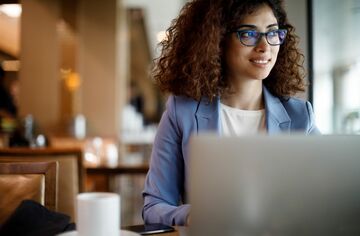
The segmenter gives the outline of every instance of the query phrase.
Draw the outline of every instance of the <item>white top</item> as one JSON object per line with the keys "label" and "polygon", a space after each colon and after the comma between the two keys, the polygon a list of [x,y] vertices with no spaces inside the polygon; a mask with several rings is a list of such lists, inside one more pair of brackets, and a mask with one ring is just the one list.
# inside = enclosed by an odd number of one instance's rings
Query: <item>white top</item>
{"label": "white top", "polygon": [[259,110],[243,110],[235,108],[225,105],[221,103],[221,112],[220,117],[221,121],[222,135],[227,136],[254,135],[252,134],[264,133],[266,132],[265,117],[265,109]]}

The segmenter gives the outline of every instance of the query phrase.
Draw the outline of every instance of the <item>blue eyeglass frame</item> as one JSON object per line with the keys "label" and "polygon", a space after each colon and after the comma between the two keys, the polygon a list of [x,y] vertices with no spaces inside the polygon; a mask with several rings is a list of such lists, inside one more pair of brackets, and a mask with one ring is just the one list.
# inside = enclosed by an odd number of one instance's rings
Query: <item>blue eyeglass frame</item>
{"label": "blue eyeglass frame", "polygon": [[[241,43],[245,46],[249,46],[249,47],[257,45],[263,36],[265,36],[265,38],[268,44],[272,46],[277,46],[283,44],[286,38],[287,32],[287,30],[285,29],[279,29],[273,30],[266,32],[260,32],[255,30],[249,29],[245,29],[247,30],[238,30],[230,31],[237,34],[237,37]],[[258,38],[257,39],[254,44],[246,44],[242,41],[241,36],[242,32],[243,34],[245,32],[255,32],[259,34]],[[284,33],[284,37],[282,41],[279,42],[281,43],[276,44],[270,43],[268,39],[268,35],[273,32]]]}

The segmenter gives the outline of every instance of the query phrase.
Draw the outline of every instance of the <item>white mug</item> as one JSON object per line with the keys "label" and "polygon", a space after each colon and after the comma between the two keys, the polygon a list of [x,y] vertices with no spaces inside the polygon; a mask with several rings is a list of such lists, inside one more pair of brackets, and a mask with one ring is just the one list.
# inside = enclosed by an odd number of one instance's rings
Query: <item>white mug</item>
{"label": "white mug", "polygon": [[120,236],[120,196],[115,193],[108,193],[94,192],[92,193],[84,193],[78,194],[77,199],[77,229],[78,235],[83,236]]}

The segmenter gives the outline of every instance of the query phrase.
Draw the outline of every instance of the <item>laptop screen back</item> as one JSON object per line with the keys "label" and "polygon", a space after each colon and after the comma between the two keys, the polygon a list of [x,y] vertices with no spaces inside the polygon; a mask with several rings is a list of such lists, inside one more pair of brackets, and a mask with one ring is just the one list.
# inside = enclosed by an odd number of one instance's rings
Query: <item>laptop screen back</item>
{"label": "laptop screen back", "polygon": [[220,235],[224,236],[231,235],[336,235],[360,235],[360,136],[280,136],[218,137],[214,135],[203,135],[192,137],[190,145],[190,202],[192,206],[191,213],[190,235]]}

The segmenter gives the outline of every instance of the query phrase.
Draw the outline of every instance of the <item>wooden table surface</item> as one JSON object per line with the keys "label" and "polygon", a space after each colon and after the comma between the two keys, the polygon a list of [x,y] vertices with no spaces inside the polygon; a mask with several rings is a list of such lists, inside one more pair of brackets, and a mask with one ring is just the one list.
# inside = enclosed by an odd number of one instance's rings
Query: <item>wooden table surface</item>
{"label": "wooden table surface", "polygon": [[102,166],[96,167],[86,167],[86,173],[89,174],[98,174],[110,176],[112,175],[129,174],[146,174],[149,168],[148,164],[128,165],[124,164],[120,164],[116,167],[106,167]]}
{"label": "wooden table surface", "polygon": [[157,234],[153,234],[155,235],[164,236],[187,236],[189,235],[188,231],[188,227],[182,226],[175,226],[175,231],[173,232]]}

